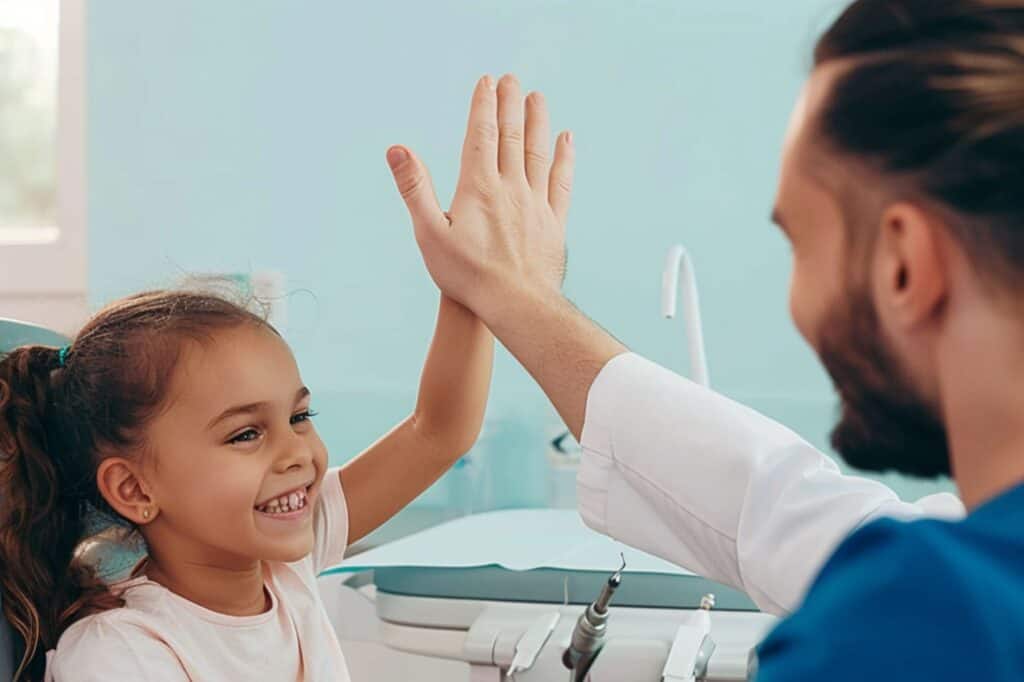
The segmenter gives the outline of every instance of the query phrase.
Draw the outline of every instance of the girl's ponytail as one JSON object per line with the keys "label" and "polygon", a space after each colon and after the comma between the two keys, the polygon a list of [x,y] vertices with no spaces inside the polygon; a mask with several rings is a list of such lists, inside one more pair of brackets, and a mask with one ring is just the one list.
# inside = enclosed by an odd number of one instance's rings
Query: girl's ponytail
{"label": "girl's ponytail", "polygon": [[88,611],[119,605],[120,601],[114,598],[87,567],[75,565],[75,551],[84,531],[85,500],[75,492],[61,463],[74,453],[60,452],[63,446],[53,388],[53,375],[61,371],[62,357],[59,350],[42,346],[25,346],[10,352],[0,362],[0,588],[4,615],[20,637],[21,659],[14,680],[41,680],[45,670],[45,651],[54,647],[65,625]]}

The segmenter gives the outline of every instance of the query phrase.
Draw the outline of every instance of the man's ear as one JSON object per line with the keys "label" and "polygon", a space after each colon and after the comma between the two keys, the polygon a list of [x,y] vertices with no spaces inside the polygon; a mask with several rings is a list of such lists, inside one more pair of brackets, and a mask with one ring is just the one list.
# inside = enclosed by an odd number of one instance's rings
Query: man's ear
{"label": "man's ear", "polygon": [[102,461],[97,470],[97,484],[101,494],[110,506],[121,516],[137,525],[144,525],[154,520],[159,510],[149,492],[149,488],[144,479],[139,462],[119,457],[109,457]]}
{"label": "man's ear", "polygon": [[880,316],[884,317],[890,326],[910,330],[931,318],[947,297],[950,285],[941,247],[946,225],[933,214],[909,203],[901,202],[890,206],[883,212],[876,247],[873,289]]}

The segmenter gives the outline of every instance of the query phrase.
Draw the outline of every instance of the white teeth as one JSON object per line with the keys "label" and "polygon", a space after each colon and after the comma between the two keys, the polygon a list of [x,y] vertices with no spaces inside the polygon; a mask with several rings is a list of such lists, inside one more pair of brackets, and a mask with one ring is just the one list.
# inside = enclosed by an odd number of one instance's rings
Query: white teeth
{"label": "white teeth", "polygon": [[271,500],[257,508],[258,511],[269,514],[284,513],[301,509],[306,506],[307,498],[305,489]]}

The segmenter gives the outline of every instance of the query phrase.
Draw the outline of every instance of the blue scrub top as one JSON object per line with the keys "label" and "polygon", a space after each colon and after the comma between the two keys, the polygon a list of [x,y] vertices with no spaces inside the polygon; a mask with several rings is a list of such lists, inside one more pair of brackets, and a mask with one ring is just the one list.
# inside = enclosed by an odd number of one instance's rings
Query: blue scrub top
{"label": "blue scrub top", "polygon": [[906,522],[884,519],[868,524],[851,535],[827,562],[798,610],[776,628],[760,646],[757,682],[830,682],[972,680],[998,682],[1024,681],[1024,484],[984,504],[962,521],[921,520]]}

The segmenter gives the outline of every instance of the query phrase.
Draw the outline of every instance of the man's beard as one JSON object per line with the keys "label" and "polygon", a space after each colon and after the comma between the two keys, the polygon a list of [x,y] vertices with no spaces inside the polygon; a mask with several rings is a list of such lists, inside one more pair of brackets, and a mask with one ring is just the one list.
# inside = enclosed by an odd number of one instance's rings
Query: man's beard
{"label": "man's beard", "polygon": [[821,337],[820,356],[841,398],[841,416],[831,435],[832,446],[848,464],[857,469],[880,472],[889,470],[920,477],[934,477],[950,474],[950,457],[946,429],[933,409],[923,400],[885,344],[874,307],[866,295],[852,291],[851,296],[826,318]]}

